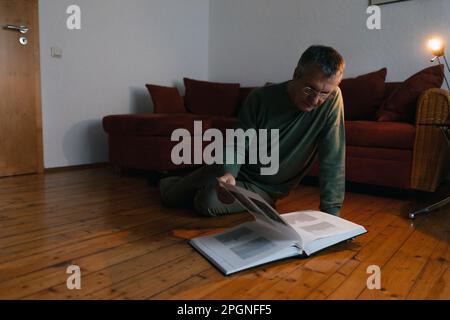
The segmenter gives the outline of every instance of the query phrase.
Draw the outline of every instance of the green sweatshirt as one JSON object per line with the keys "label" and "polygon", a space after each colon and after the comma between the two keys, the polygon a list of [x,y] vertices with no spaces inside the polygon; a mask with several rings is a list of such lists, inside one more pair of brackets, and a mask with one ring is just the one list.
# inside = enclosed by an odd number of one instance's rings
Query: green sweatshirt
{"label": "green sweatshirt", "polygon": [[[247,156],[243,153],[248,152],[248,143],[246,146],[247,150],[239,152],[236,148],[234,161],[227,160],[224,166],[224,171],[230,173],[239,180],[250,182],[265,191],[275,199],[286,196],[300,181],[310,168],[318,153],[319,163],[320,199],[320,210],[338,216],[344,199],[345,189],[345,135],[343,101],[341,92],[338,87],[335,97],[326,102],[317,109],[309,113],[300,111],[290,98],[287,92],[287,82],[256,89],[250,94],[239,113],[238,121],[235,127],[245,130],[252,129],[279,129],[279,171],[274,175],[261,175],[261,168],[270,165],[249,164],[248,158],[246,164],[239,165],[237,160]],[[230,154],[231,145],[226,145],[225,154]],[[270,142],[270,131],[267,136]]]}

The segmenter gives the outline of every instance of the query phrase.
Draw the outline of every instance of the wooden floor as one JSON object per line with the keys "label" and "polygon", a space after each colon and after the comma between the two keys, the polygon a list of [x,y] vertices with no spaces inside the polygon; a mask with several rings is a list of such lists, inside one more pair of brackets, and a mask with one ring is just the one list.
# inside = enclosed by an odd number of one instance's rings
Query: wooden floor
{"label": "wooden floor", "polygon": [[[25,176],[0,179],[0,299],[450,299],[449,239],[450,205],[427,216],[418,217],[413,223],[407,219],[407,212],[432,202],[433,198],[410,196],[383,197],[379,195],[348,192],[342,216],[366,227],[369,232],[350,243],[340,244],[310,258],[285,260],[226,277],[213,267],[187,244],[187,239],[195,235],[222,229],[250,219],[249,215],[244,213],[221,218],[201,218],[188,210],[170,210],[161,206],[157,189],[148,187],[144,178],[137,176],[119,176],[107,167],[30,176]],[[302,186],[277,204],[279,212],[318,208],[318,189],[313,186]],[[382,289],[378,290],[367,290],[367,267],[371,265],[380,265]],[[69,265],[78,265],[81,269],[81,290],[69,290],[65,283],[70,275],[65,272]]]}

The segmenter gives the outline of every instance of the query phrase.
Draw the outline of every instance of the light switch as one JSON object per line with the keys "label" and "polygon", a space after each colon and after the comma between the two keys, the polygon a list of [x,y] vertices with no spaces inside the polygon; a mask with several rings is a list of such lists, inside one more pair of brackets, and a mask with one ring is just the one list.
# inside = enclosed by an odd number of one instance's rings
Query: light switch
{"label": "light switch", "polygon": [[62,49],[57,47],[51,47],[51,56],[55,58],[61,58],[62,56]]}

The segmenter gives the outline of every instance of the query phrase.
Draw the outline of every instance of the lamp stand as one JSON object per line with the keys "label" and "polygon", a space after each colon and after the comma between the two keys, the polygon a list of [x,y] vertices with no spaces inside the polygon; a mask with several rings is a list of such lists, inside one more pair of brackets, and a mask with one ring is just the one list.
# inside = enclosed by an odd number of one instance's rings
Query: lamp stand
{"label": "lamp stand", "polygon": [[[450,87],[449,83],[445,74],[445,68],[444,71],[444,78],[447,86],[450,92]],[[445,55],[443,55],[443,56],[445,63],[446,66],[448,71],[450,72],[450,69]],[[436,58],[437,58],[439,64],[442,64],[440,59],[438,55]]]}
{"label": "lamp stand", "polygon": [[446,66],[448,71],[450,72],[450,68],[445,55],[443,55],[443,56],[445,63]]}

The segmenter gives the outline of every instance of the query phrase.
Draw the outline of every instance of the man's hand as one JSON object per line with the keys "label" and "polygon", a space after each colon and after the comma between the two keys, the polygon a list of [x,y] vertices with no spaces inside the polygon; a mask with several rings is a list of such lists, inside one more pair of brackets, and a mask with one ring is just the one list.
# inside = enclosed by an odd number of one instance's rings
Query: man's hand
{"label": "man's hand", "polygon": [[226,183],[230,184],[234,186],[236,185],[236,181],[234,176],[230,173],[226,173],[223,176],[218,178],[218,180],[224,183]]}
{"label": "man's hand", "polygon": [[[225,204],[230,204],[234,202],[234,198],[223,188],[221,187],[219,183],[218,182],[216,189],[217,194],[220,201]],[[232,185],[236,185],[236,181],[234,176],[229,173],[227,173],[221,177],[218,178],[219,181],[223,183],[227,183]]]}

